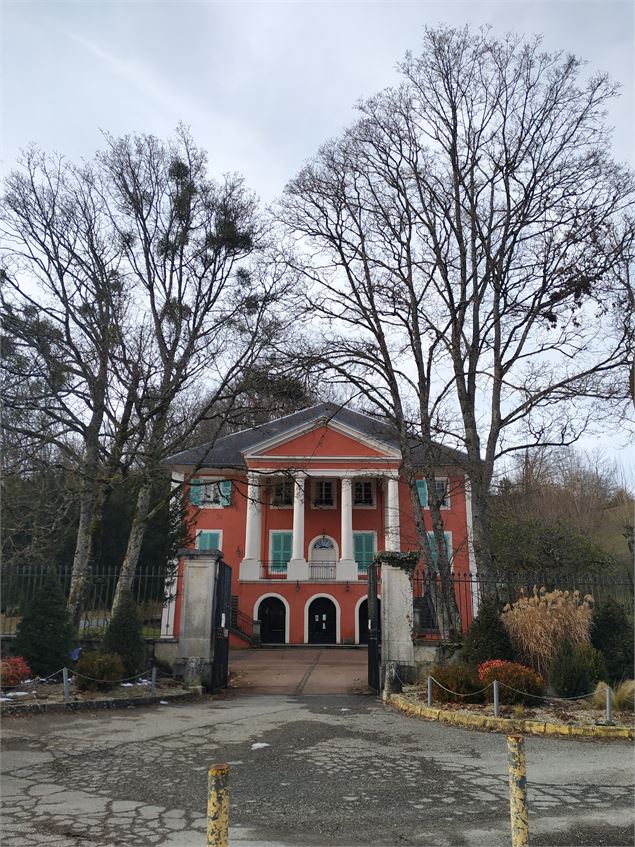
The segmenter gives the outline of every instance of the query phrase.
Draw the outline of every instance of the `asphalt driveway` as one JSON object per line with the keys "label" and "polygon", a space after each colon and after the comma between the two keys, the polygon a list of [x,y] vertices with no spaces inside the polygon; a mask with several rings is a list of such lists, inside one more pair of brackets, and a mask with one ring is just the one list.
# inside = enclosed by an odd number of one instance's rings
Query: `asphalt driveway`
{"label": "asphalt driveway", "polygon": [[[4,807],[2,847],[33,847],[37,845],[100,847],[107,845],[203,847],[205,839],[206,770],[211,761],[230,762],[232,845],[410,845],[506,847],[510,844],[505,736],[476,733],[409,718],[367,695],[275,695],[233,692],[225,699],[132,709],[124,711],[6,718],[3,722],[2,791]],[[530,826],[532,845],[633,845],[633,749],[629,744],[527,738]]]}

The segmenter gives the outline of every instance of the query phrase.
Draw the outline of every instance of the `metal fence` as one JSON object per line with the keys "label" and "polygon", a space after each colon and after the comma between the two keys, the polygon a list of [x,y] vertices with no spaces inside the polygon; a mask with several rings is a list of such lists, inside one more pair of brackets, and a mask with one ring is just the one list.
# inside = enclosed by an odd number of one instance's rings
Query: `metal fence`
{"label": "metal fence", "polygon": [[[170,632],[176,597],[176,579],[174,573],[166,571],[166,567],[146,566],[138,569],[132,584],[132,592],[141,613],[144,637],[152,639],[160,637],[163,629]],[[49,570],[49,566],[31,565],[4,567],[0,573],[0,636],[13,636],[26,606],[39,590]],[[81,605],[79,635],[83,638],[101,638],[109,622],[119,571],[116,567],[89,573]],[[66,598],[69,594],[72,573],[70,569],[55,572]]]}
{"label": "metal fence", "polygon": [[[634,617],[634,581],[627,572],[615,572],[605,571],[601,573],[562,571],[541,572],[504,572],[490,573],[486,576],[469,573],[453,573],[450,581],[458,609],[462,631],[466,630],[472,619],[475,608],[486,598],[495,598],[501,609],[507,604],[515,602],[523,594],[530,595],[535,588],[550,591],[556,589],[572,592],[577,591],[583,596],[590,595],[597,605],[608,599],[613,599],[622,604],[629,616]],[[438,631],[435,609],[441,598],[441,582],[438,574],[428,578],[416,573],[412,580],[413,588],[414,624],[415,633],[434,634]]]}

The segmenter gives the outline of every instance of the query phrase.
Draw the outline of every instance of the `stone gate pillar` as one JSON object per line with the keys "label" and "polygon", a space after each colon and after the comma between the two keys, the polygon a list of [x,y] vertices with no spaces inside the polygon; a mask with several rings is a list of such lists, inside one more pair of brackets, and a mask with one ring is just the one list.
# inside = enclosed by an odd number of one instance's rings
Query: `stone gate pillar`
{"label": "stone gate pillar", "polygon": [[416,673],[412,635],[413,621],[413,594],[411,581],[407,573],[401,568],[382,564],[381,613],[382,634],[381,657],[381,677],[383,681],[387,666],[395,665],[398,676],[403,682],[410,683],[415,681]]}
{"label": "stone gate pillar", "polygon": [[179,639],[177,654],[177,662],[184,670],[184,684],[195,685],[199,679],[206,689],[211,689],[213,652],[213,620],[216,578],[219,559],[223,557],[221,551],[185,549],[179,550],[179,554],[185,561],[182,590]]}

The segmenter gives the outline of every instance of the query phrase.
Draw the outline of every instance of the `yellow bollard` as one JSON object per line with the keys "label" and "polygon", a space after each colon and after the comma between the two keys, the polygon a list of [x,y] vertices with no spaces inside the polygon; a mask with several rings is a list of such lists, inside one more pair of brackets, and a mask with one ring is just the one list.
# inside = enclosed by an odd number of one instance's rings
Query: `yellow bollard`
{"label": "yellow bollard", "polygon": [[526,802],[526,766],[523,736],[507,736],[508,754],[509,782],[512,847],[528,847],[528,818]]}
{"label": "yellow bollard", "polygon": [[229,798],[228,785],[229,765],[224,763],[209,765],[208,772],[207,835],[207,847],[228,847],[229,809]]}

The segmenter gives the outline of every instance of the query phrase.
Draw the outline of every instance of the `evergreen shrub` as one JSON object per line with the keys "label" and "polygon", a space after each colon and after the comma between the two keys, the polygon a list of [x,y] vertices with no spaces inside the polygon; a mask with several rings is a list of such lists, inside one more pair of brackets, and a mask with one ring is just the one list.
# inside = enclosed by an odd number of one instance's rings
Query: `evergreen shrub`
{"label": "evergreen shrub", "polygon": [[74,681],[78,689],[84,691],[106,691],[112,688],[125,677],[125,668],[121,657],[115,654],[96,651],[88,651],[81,655],[74,670],[75,672]]}
{"label": "evergreen shrub", "polygon": [[446,691],[438,685],[433,685],[433,698],[442,702],[478,703],[483,701],[483,693],[476,693],[483,687],[474,668],[462,662],[458,662],[446,665],[437,665],[432,668],[431,674],[436,681],[452,692],[469,696],[456,696]]}
{"label": "evergreen shrub", "polygon": [[145,654],[145,644],[142,633],[142,622],[140,614],[131,592],[127,591],[122,596],[121,600],[114,613],[105,634],[102,646],[102,650],[107,653],[115,653],[121,657],[124,667],[126,676],[130,677],[145,670],[144,666]]}
{"label": "evergreen shrub", "polygon": [[592,645],[582,643],[574,644],[566,639],[561,645],[552,662],[550,671],[549,682],[556,695],[562,697],[573,697],[589,694],[601,679],[606,677],[606,670],[600,653]]}
{"label": "evergreen shrub", "polygon": [[514,657],[512,645],[508,634],[502,622],[496,600],[492,598],[484,601],[480,607],[477,615],[468,628],[462,652],[463,659],[469,664],[477,666],[490,659],[497,659],[511,661]]}
{"label": "evergreen shrub", "polygon": [[40,588],[26,605],[20,622],[17,627],[13,650],[14,654],[22,656],[34,673],[42,677],[48,676],[70,665],[70,652],[73,642],[73,629],[66,603],[66,599],[54,569],[48,569]]}
{"label": "evergreen shrub", "polygon": [[608,676],[608,680],[612,683],[618,682],[623,679],[632,679],[634,672],[634,652],[633,629],[623,606],[610,598],[594,610],[591,632],[591,644],[602,653]]}
{"label": "evergreen shrub", "polygon": [[[508,704],[516,704],[537,705],[544,689],[544,681],[540,675],[530,668],[513,662],[496,660],[483,663],[478,668],[478,676],[482,687],[490,685],[496,680],[501,684],[499,688],[499,698],[501,703]],[[493,702],[493,687],[489,687],[484,694],[488,702]]]}

